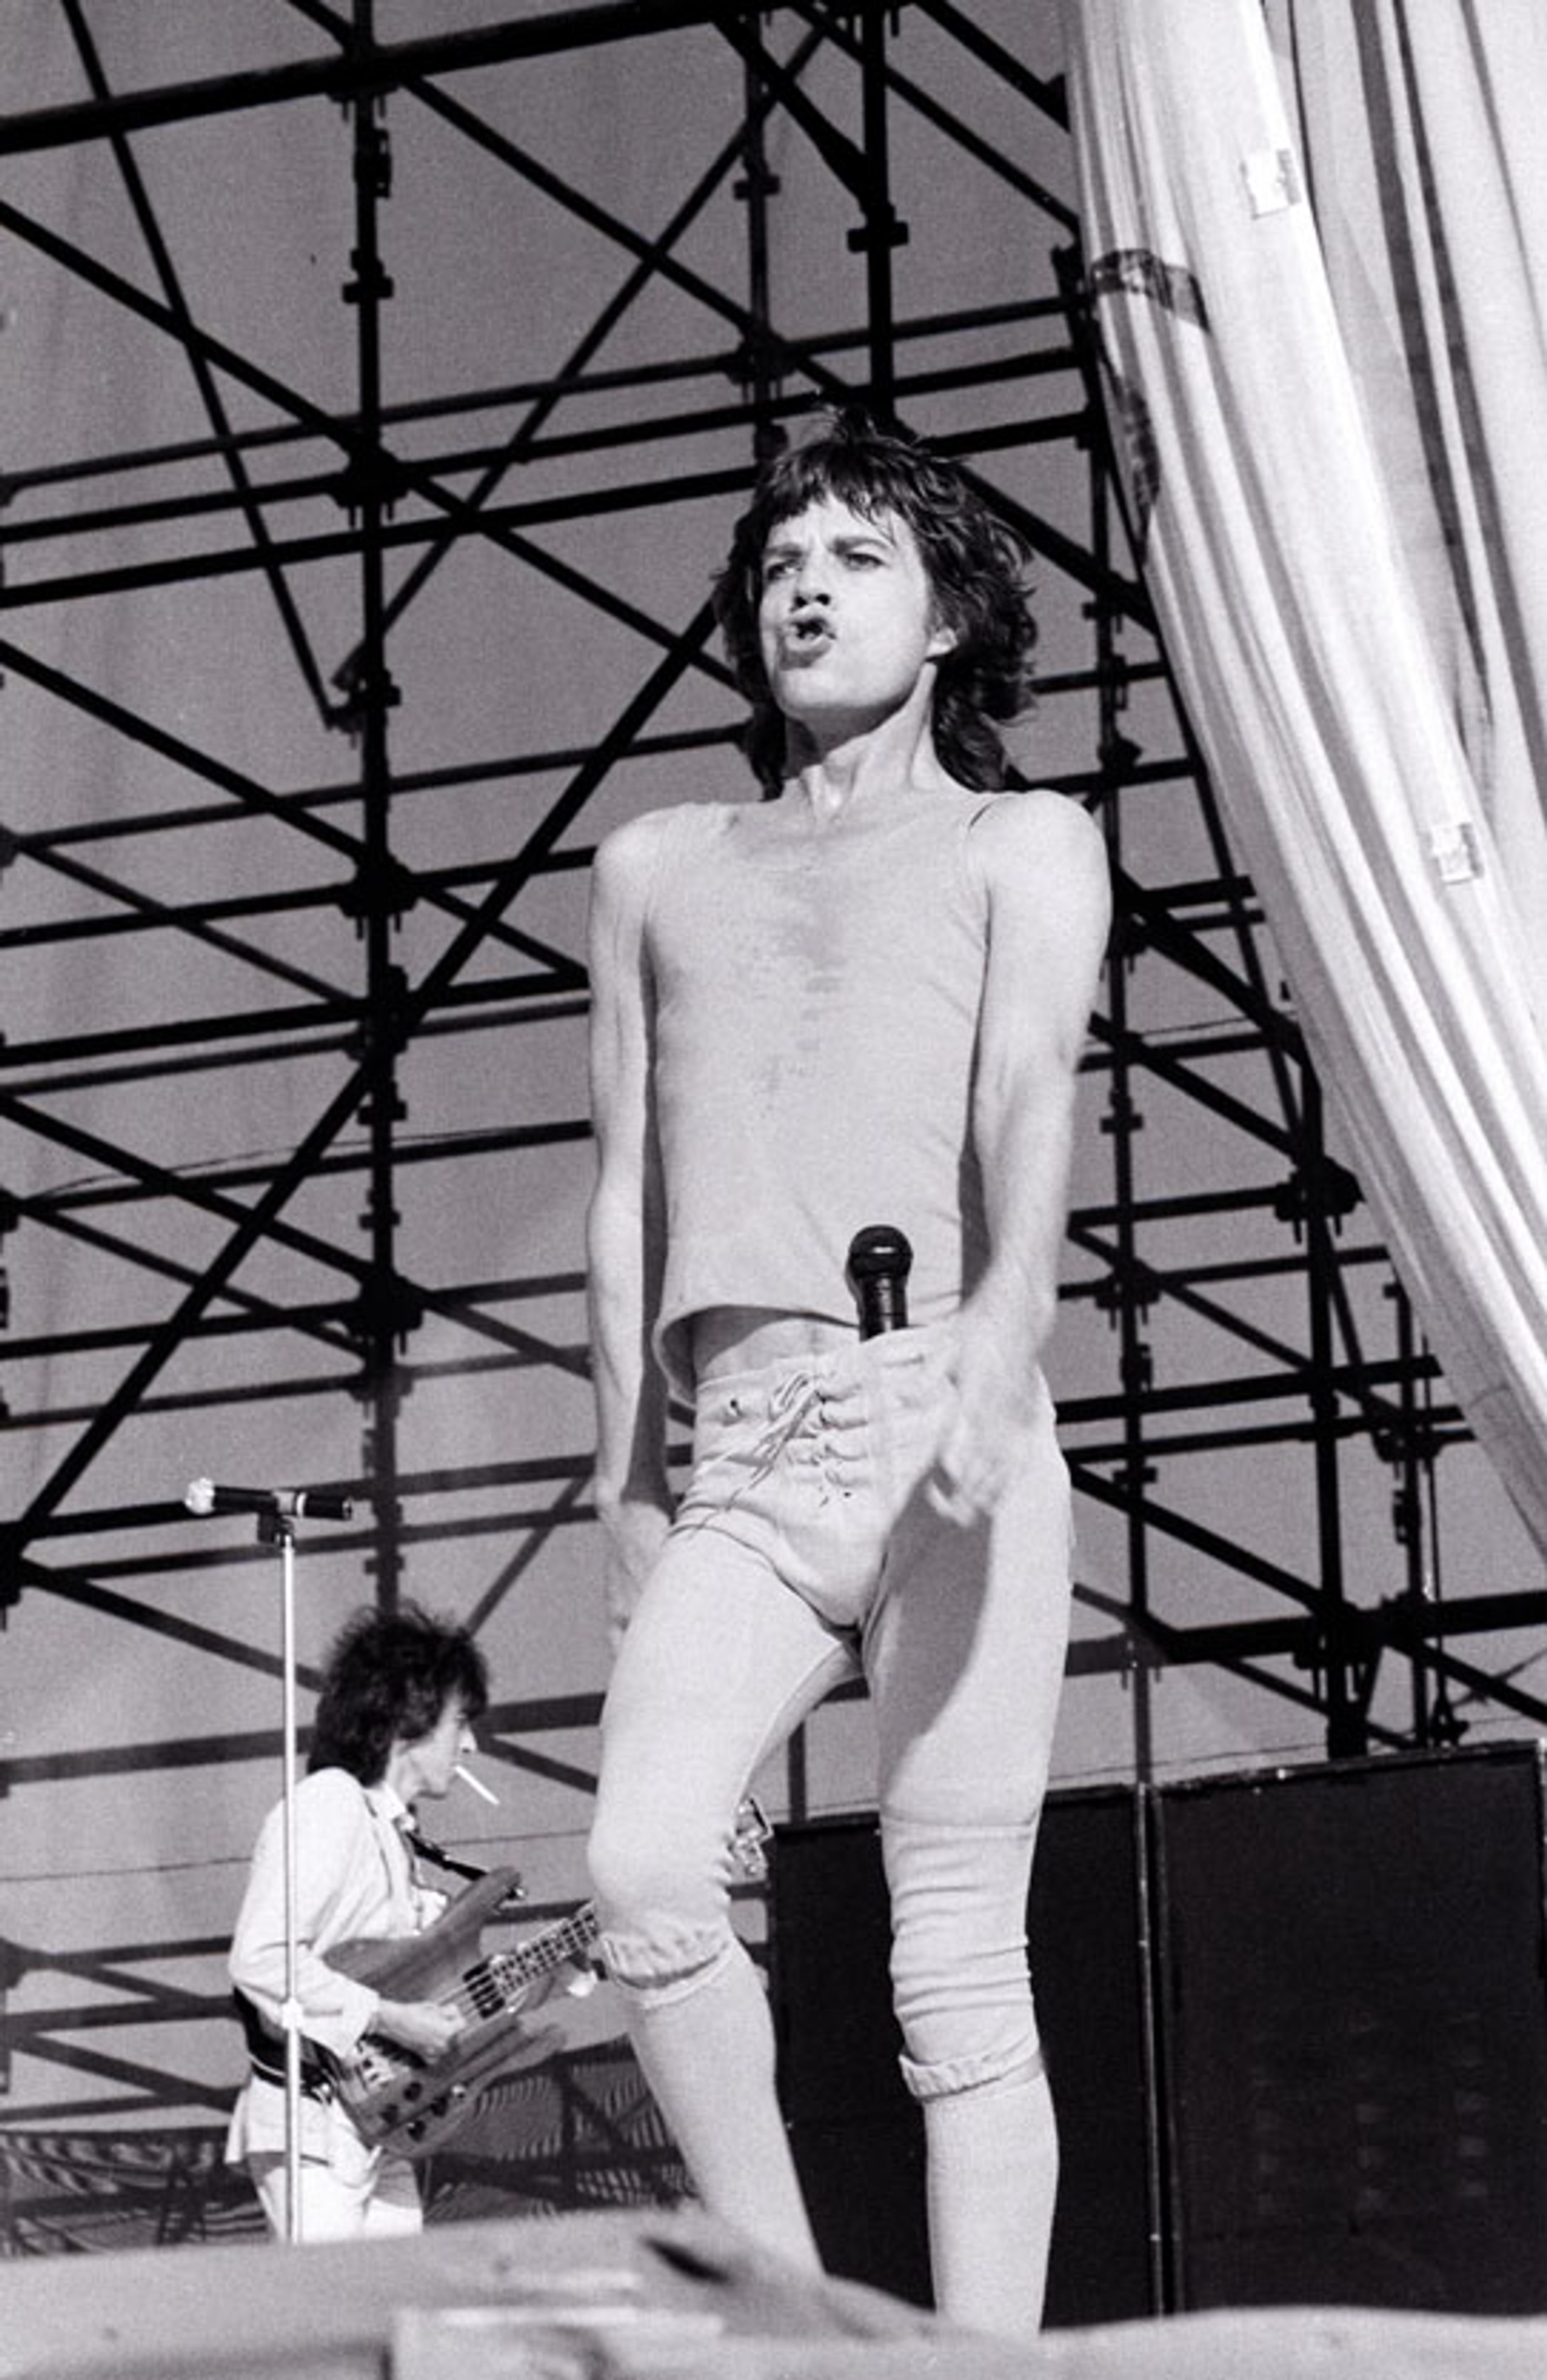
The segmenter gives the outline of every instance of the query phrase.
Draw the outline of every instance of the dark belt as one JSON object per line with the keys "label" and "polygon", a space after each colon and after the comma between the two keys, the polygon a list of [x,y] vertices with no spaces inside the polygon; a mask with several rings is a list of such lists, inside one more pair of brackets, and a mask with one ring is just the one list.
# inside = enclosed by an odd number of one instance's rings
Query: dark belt
{"label": "dark belt", "polygon": [[[244,2035],[251,2070],[257,2078],[283,2086],[287,2079],[284,2040],[267,2023],[252,2002],[238,1988],[230,1996]],[[301,2042],[300,2089],[302,2095],[325,2104],[336,2095],[330,2071],[312,2045]]]}

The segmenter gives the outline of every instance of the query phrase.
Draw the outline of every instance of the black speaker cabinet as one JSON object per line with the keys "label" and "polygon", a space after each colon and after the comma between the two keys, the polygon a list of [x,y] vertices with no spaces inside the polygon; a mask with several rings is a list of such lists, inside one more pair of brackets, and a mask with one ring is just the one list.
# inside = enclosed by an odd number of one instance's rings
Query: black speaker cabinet
{"label": "black speaker cabinet", "polygon": [[[1049,2322],[1089,2324],[1175,2308],[1335,2302],[1473,2313],[1547,2312],[1547,1916],[1543,1746],[1525,1743],[1049,1797],[1028,1914],[1035,1990],[1060,2121],[1063,2171],[1049,2284]],[[773,1958],[785,2109],[820,2241],[834,2270],[919,2300],[927,2298],[920,2121],[900,2082],[886,1969],[888,1925],[875,1820],[866,1817],[784,1827],[775,1847]]]}
{"label": "black speaker cabinet", "polygon": [[[1146,2314],[1159,2307],[1151,2200],[1154,2140],[1139,1921],[1145,1902],[1140,1802],[1128,1788],[1050,1795],[1044,1814],[1028,1916],[1039,2017],[1060,2119],[1063,2171],[1047,2291],[1049,2323],[1079,2324]],[[888,1915],[876,1820],[862,1817],[780,1828],[774,1859],[774,1967],[784,2107],[819,2241],[831,2269],[922,2302],[929,2299],[921,2119],[900,2078],[887,1973]]]}
{"label": "black speaker cabinet", "polygon": [[1167,2081],[1170,2228],[1177,2306],[1337,2302],[1479,2313],[1547,2311],[1547,1976],[1541,1748],[1527,1744],[1433,1757],[1405,1756],[1165,1789],[1158,1797],[1159,2014]]}

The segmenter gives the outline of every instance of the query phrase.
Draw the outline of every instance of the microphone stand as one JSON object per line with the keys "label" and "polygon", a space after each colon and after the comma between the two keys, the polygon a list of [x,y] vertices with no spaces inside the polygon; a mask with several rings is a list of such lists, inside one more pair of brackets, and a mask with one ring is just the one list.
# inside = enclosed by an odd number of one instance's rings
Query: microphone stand
{"label": "microphone stand", "polygon": [[294,2244],[303,2238],[299,2202],[301,2064],[300,2004],[298,1990],[298,1842],[296,1789],[298,1737],[296,1676],[296,1516],[291,1511],[261,1514],[257,1525],[258,1542],[276,1544],[280,1554],[281,1582],[282,1755],[284,1961],[285,1987],[280,2017],[285,2056],[284,2109],[285,2113],[286,2240]]}
{"label": "microphone stand", "polygon": [[298,1986],[298,1835],[296,1781],[298,1746],[295,1563],[297,1522],[304,1514],[344,1522],[353,1517],[349,1498],[328,1489],[221,1488],[206,1477],[190,1483],[183,1501],[199,1518],[220,1512],[250,1512],[257,1513],[257,1542],[278,1547],[281,1560],[282,1829],[284,1993],[280,2018],[284,2049],[284,2108],[286,2240],[301,2239],[300,2204],[301,2007]]}

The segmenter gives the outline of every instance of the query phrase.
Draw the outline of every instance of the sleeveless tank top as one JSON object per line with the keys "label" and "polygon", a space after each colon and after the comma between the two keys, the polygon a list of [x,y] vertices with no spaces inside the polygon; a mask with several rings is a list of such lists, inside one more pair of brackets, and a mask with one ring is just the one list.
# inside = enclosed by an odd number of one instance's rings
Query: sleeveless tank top
{"label": "sleeveless tank top", "polygon": [[664,814],[644,927],[654,995],[656,1111],[666,1209],[666,1251],[655,1348],[675,1387],[691,1391],[688,1326],[699,1312],[727,1305],[855,1321],[845,1266],[850,1239],[867,1223],[899,1226],[915,1250],[907,1289],[909,1319],[923,1324],[953,1313],[982,1272],[988,1238],[970,1131],[974,1056],[987,946],[986,894],[968,867],[965,847],[973,820],[1002,795],[941,791],[818,821],[790,795],[766,805],[688,804]]}

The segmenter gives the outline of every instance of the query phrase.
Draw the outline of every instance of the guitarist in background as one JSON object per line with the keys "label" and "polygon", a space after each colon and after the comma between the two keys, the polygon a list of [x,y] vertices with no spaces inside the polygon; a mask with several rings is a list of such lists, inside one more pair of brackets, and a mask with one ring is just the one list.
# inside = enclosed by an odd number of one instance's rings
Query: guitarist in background
{"label": "guitarist in background", "polygon": [[[489,1698],[486,1659],[469,1635],[406,1604],[390,1612],[363,1609],[345,1626],[327,1659],[306,1776],[297,1789],[297,1982],[302,2044],[300,2236],[309,2241],[418,2231],[423,2217],[414,2168],[405,2157],[364,2143],[327,2081],[324,2065],[309,2046],[343,2058],[370,2031],[432,2062],[449,2049],[463,2022],[456,2010],[437,2001],[393,2001],[328,1963],[328,1951],[359,1939],[396,1939],[420,1933],[444,1912],[447,1896],[419,1882],[407,1830],[419,1799],[445,1797]],[[228,1962],[253,2064],[232,2115],[227,2161],[246,2165],[273,2232],[286,2237],[283,2004],[285,1986],[284,1805],[271,1810],[258,1839]]]}

